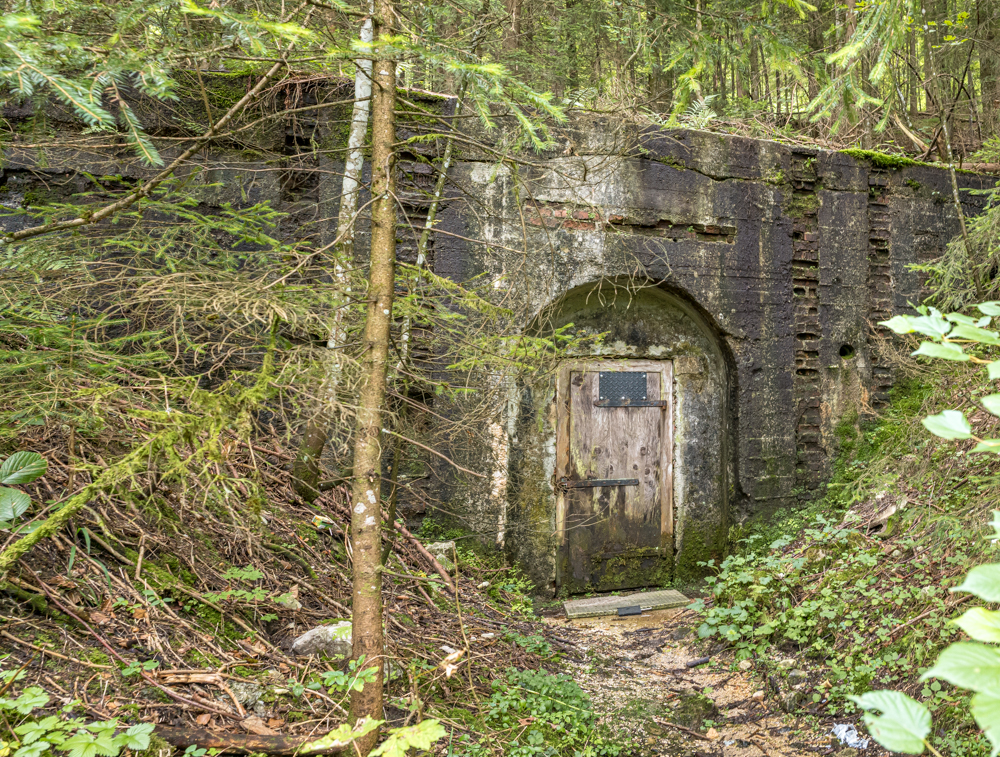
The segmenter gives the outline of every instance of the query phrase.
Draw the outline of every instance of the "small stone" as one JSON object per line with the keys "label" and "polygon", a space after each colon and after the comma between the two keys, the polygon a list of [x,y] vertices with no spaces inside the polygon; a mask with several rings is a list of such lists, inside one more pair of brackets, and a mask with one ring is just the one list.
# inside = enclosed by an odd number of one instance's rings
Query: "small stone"
{"label": "small stone", "polygon": [[751,698],[756,701],[763,701],[764,697],[764,693],[761,689],[752,694]]}
{"label": "small stone", "polygon": [[715,740],[719,738],[719,733],[712,727],[710,727],[705,735],[707,739]]}
{"label": "small stone", "polygon": [[796,662],[793,658],[787,658],[777,662],[778,668],[786,669],[790,669],[795,666]]}
{"label": "small stone", "polygon": [[455,553],[455,541],[447,541],[445,542],[436,542],[425,546],[427,551],[438,561],[445,570],[450,572],[455,568],[451,558]]}
{"label": "small stone", "polygon": [[477,585],[477,589],[482,590],[489,588],[491,584],[490,583],[489,581],[484,581]]}
{"label": "small stone", "polygon": [[228,686],[239,703],[245,707],[252,707],[260,700],[263,695],[263,688],[256,683],[236,681],[230,681]]}
{"label": "small stone", "polygon": [[306,656],[316,654],[326,654],[330,656],[340,656],[345,659],[350,658],[353,652],[352,641],[352,625],[350,621],[339,621],[332,624],[319,626],[310,630],[296,639],[291,646],[291,652],[298,656]]}
{"label": "small stone", "polygon": [[806,697],[805,692],[801,691],[790,691],[782,699],[782,708],[785,712],[792,713],[798,706]]}
{"label": "small stone", "polygon": [[788,681],[790,685],[798,684],[808,680],[808,673],[800,669],[796,669],[789,672],[788,677]]}
{"label": "small stone", "polygon": [[739,670],[744,671],[749,671],[753,666],[752,660],[746,659],[739,662],[738,666]]}

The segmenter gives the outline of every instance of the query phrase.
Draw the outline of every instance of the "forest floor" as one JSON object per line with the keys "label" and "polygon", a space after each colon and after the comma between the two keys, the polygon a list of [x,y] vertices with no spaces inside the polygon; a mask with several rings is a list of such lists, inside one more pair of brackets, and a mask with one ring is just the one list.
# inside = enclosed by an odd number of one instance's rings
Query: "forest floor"
{"label": "forest floor", "polygon": [[591,696],[596,711],[618,737],[618,743],[630,745],[637,754],[670,755],[680,757],[747,757],[826,754],[853,755],[877,753],[875,748],[863,752],[843,746],[831,733],[834,723],[854,724],[854,718],[808,715],[797,706],[815,689],[823,690],[823,679],[791,658],[777,658],[764,665],[736,661],[733,650],[723,650],[705,660],[705,643],[698,640],[693,627],[698,615],[686,609],[651,611],[636,617],[611,616],[569,620],[557,617],[547,618],[547,623],[558,628],[587,658],[585,662],[567,662],[567,669],[579,685]]}

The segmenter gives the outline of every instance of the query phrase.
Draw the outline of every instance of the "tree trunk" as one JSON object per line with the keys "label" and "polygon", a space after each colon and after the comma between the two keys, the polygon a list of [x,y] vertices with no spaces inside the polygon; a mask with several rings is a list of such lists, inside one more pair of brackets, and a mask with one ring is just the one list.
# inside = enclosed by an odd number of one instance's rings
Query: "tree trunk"
{"label": "tree trunk", "polygon": [[[354,241],[359,192],[364,160],[364,142],[368,127],[372,85],[372,61],[360,58],[356,63],[355,94],[342,189],[335,242],[334,277],[346,288],[345,271],[353,267]],[[327,407],[323,407],[308,424],[292,472],[296,493],[305,500],[312,502],[319,494],[320,459],[329,437],[332,416]],[[340,350],[345,342],[343,309],[339,308],[334,312],[334,324],[328,340],[331,363],[323,390],[332,405],[340,384],[342,367]],[[371,18],[365,20],[359,36],[363,43],[371,43],[374,37]]]}
{"label": "tree trunk", "polygon": [[[353,456],[352,515],[350,536],[353,550],[353,659],[365,658],[365,667],[374,667],[375,679],[351,694],[351,716],[381,718],[383,707],[383,642],[381,584],[381,445],[394,290],[396,239],[395,180],[395,60],[380,57],[375,60],[372,126],[372,225],[367,314],[362,343],[361,386],[358,401]],[[393,0],[377,0],[375,8],[376,30],[380,36],[392,34]],[[361,744],[361,755],[367,755],[377,738],[374,734]]]}

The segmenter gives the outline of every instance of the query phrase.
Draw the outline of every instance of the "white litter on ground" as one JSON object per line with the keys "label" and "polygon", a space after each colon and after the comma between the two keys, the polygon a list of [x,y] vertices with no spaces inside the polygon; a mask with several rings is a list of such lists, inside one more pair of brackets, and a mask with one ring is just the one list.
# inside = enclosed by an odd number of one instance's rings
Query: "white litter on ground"
{"label": "white litter on ground", "polygon": [[869,739],[860,737],[854,725],[848,724],[835,724],[832,730],[833,735],[836,736],[841,743],[849,747],[860,749],[866,749],[870,743]]}

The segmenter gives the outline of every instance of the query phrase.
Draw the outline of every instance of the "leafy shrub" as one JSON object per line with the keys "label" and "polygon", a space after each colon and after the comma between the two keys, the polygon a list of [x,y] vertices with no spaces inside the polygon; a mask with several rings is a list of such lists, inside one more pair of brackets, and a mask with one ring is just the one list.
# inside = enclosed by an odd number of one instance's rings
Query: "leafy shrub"
{"label": "leafy shrub", "polygon": [[[116,757],[126,749],[135,751],[144,750],[150,745],[150,735],[154,729],[153,724],[142,724],[124,727],[116,720],[89,723],[82,719],[52,715],[40,719],[34,716],[35,711],[46,706],[50,700],[49,696],[39,687],[27,687],[16,698],[0,697],[0,711],[6,728],[0,731],[0,757],[39,757],[61,753],[69,757]],[[0,675],[6,690],[13,680],[24,676],[22,671],[8,671]]]}
{"label": "leafy shrub", "polygon": [[476,757],[490,753],[493,745],[501,746],[504,757],[591,757],[619,755],[620,748],[608,743],[602,735],[588,695],[569,676],[538,671],[509,669],[505,679],[493,681],[494,692],[487,705],[486,725],[495,732],[478,744],[464,743],[465,754]]}
{"label": "leafy shrub", "polygon": [[[993,746],[992,755],[1000,754],[1000,648],[1000,612],[974,606],[953,622],[974,640],[953,643],[942,652],[934,665],[921,676],[923,680],[936,678],[975,693],[970,702],[972,715]],[[989,349],[1000,346],[1000,333],[985,329],[1000,312],[1000,302],[987,302],[976,306],[984,316],[976,319],[960,313],[943,314],[932,308],[919,308],[920,316],[898,316],[883,324],[899,334],[918,333],[927,337],[913,354],[939,359],[985,365],[989,380],[1000,379],[1000,361],[984,356]],[[899,691],[870,691],[852,699],[866,712],[865,721],[874,738],[887,749],[908,754],[921,754],[927,749],[939,754],[929,742],[933,718],[927,706]],[[924,426],[933,434],[944,439],[977,442],[971,452],[1000,454],[1000,439],[978,437],[963,410],[946,410],[923,419]],[[973,567],[962,585],[952,590],[970,593],[987,603],[1000,603],[1000,563]],[[1000,417],[1000,392],[978,396],[978,402],[991,416]],[[1000,540],[1000,512],[995,511],[992,526],[995,533],[993,541]]]}

